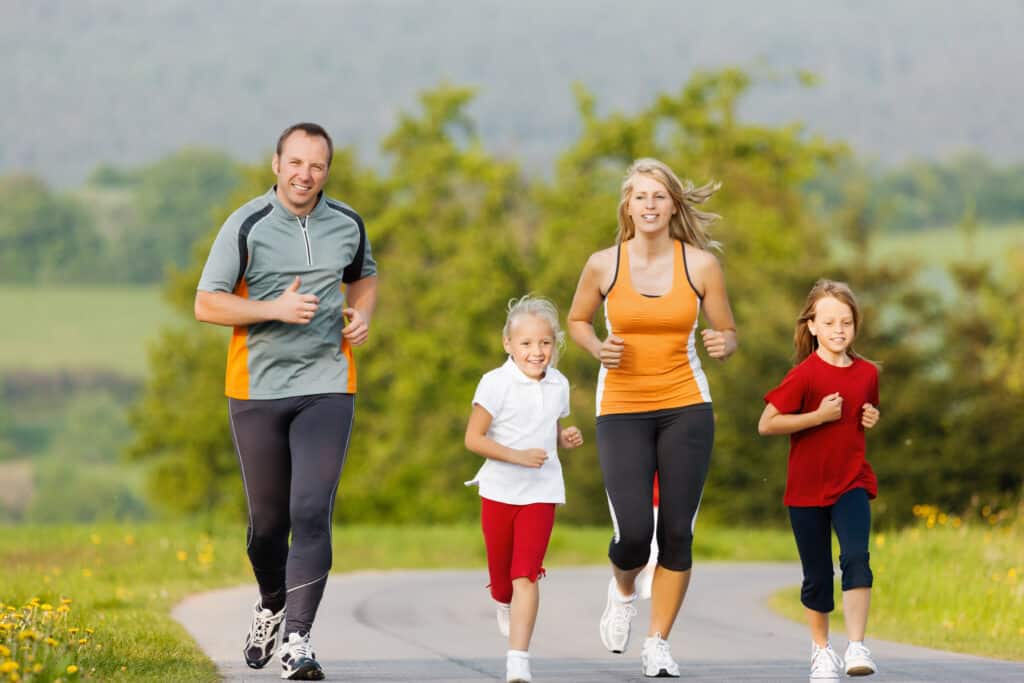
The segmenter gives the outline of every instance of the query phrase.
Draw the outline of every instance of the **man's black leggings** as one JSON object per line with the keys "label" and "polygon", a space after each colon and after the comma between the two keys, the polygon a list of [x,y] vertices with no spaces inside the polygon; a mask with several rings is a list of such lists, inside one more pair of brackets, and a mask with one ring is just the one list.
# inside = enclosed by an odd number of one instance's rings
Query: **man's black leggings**
{"label": "man's black leggings", "polygon": [[685,571],[692,568],[693,531],[710,463],[714,436],[714,422],[711,404],[705,403],[687,407],[632,414],[615,414],[597,417],[597,447],[615,533],[609,548],[609,558],[616,567],[626,570],[642,567],[649,559],[651,538],[655,531],[652,506],[654,473],[658,472],[660,497],[656,534],[659,548],[658,564],[670,570]]}
{"label": "man's black leggings", "polygon": [[345,459],[354,415],[354,395],[338,393],[265,400],[229,399],[229,412],[234,442],[239,458],[249,513],[247,550],[259,587],[263,606],[275,611],[287,605],[285,633],[310,631],[332,563],[331,522],[336,491]]}

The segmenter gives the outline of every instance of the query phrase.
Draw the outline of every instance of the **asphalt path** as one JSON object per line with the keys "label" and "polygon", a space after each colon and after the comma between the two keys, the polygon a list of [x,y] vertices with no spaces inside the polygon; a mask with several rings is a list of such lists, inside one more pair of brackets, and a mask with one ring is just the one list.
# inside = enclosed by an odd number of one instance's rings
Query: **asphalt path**
{"label": "asphalt path", "polygon": [[[374,683],[402,681],[477,683],[503,681],[506,641],[498,634],[484,568],[471,570],[370,572],[331,575],[312,634],[312,644],[329,680]],[[780,563],[703,563],[695,566],[690,592],[669,642],[682,671],[682,681],[706,683],[737,681],[807,681],[810,641],[805,627],[777,616],[766,607],[766,598],[780,588],[800,584],[799,565]],[[648,622],[649,603],[641,601],[629,648],[622,656],[606,652],[599,639],[598,624],[604,605],[609,569],[601,567],[553,568],[541,583],[541,607],[531,649],[531,666],[535,683],[571,680],[592,683],[647,681],[640,672],[639,653]],[[280,681],[280,666],[276,659],[260,672],[247,668],[240,653],[256,596],[255,584],[191,596],[172,611],[228,681]],[[871,639],[867,643],[880,667],[880,674],[862,681],[875,683],[1024,681],[1024,663],[992,660]],[[833,646],[842,654],[846,637],[834,633]]]}

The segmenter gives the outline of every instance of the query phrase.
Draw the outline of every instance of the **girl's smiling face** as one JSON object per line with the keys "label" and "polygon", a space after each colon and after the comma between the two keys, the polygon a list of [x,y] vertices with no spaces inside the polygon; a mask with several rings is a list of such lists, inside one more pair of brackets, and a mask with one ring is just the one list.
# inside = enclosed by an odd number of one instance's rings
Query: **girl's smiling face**
{"label": "girl's smiling face", "polygon": [[856,332],[853,312],[849,305],[831,296],[821,297],[815,304],[814,318],[807,321],[808,329],[817,339],[820,348],[835,357],[843,357],[854,340]]}
{"label": "girl's smiling face", "polygon": [[509,329],[509,336],[503,339],[504,349],[511,357],[516,366],[528,377],[535,380],[542,379],[551,360],[555,344],[555,336],[549,324],[537,315],[522,315],[514,318]]}

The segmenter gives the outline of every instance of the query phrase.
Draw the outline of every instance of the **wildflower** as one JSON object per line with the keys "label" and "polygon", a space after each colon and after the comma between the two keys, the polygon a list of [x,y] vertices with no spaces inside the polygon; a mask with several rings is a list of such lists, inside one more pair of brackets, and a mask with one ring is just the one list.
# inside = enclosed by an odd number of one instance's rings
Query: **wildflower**
{"label": "wildflower", "polygon": [[72,664],[67,666],[66,671],[69,674],[74,674],[78,672],[78,668],[76,665]]}
{"label": "wildflower", "polygon": [[49,645],[53,647],[55,647],[59,645],[59,641],[58,641],[52,637],[47,637],[44,642]]}
{"label": "wildflower", "polygon": [[68,605],[72,603],[73,602],[71,598],[61,598],[61,603],[64,605]]}
{"label": "wildflower", "polygon": [[18,637],[19,642],[27,640],[37,640],[39,635],[30,629],[26,629],[19,632]]}
{"label": "wildflower", "polygon": [[188,554],[185,550],[181,550],[177,551],[176,556],[178,560],[183,562],[187,560],[188,558]]}
{"label": "wildflower", "polygon": [[72,627],[67,630],[70,635],[74,635],[78,633],[80,629],[77,627]]}
{"label": "wildflower", "polygon": [[94,629],[90,628],[86,627],[88,628],[85,628],[85,632],[91,635],[92,634],[94,634]]}
{"label": "wildflower", "polygon": [[66,613],[70,611],[70,607],[65,604],[63,604],[58,607],[56,611],[59,613]]}
{"label": "wildflower", "polygon": [[19,667],[18,662],[14,661],[7,661],[0,665],[0,673],[8,673],[16,671]]}
{"label": "wildflower", "polygon": [[128,534],[124,536],[123,541],[125,545],[134,545],[135,541],[134,535]]}
{"label": "wildflower", "polygon": [[2,644],[0,644],[0,656],[5,657],[6,657],[10,656],[11,652],[11,650],[6,646]]}
{"label": "wildflower", "polygon": [[92,576],[92,571],[88,568],[83,568],[81,571],[83,577],[88,578]]}
{"label": "wildflower", "polygon": [[100,545],[101,543],[101,537],[97,534],[94,533],[90,535],[90,540],[93,545]]}
{"label": "wildflower", "polygon": [[885,546],[886,539],[884,534],[877,534],[875,538],[875,543],[876,547],[881,548]]}
{"label": "wildflower", "polygon": [[48,603],[45,603],[40,606],[41,610],[45,612],[49,612],[53,610],[53,606]]}
{"label": "wildflower", "polygon": [[84,645],[88,643],[88,639],[83,637],[84,638],[81,638],[77,641],[79,645]]}

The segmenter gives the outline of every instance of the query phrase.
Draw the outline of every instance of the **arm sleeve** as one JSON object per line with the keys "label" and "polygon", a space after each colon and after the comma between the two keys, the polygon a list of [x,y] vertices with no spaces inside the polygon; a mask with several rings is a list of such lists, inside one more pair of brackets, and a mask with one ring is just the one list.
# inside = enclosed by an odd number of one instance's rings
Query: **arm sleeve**
{"label": "arm sleeve", "polygon": [[494,373],[488,373],[480,380],[473,398],[473,404],[479,405],[483,408],[494,418],[499,414],[505,396],[500,383]]}
{"label": "arm sleeve", "polygon": [[765,403],[771,403],[781,414],[792,414],[800,412],[803,405],[803,401],[807,386],[807,381],[805,365],[801,364],[792,369],[778,386],[769,391],[764,397]]}
{"label": "arm sleeve", "polygon": [[197,287],[197,290],[215,292],[233,292],[243,271],[245,265],[241,263],[241,252],[239,242],[239,232],[237,223],[229,219],[220,229],[215,239],[210,251]]}
{"label": "arm sleeve", "polygon": [[570,401],[570,386],[567,380],[564,377],[561,384],[562,385],[563,403],[559,416],[560,419],[564,418],[569,416],[571,410]]}
{"label": "arm sleeve", "polygon": [[880,402],[879,389],[878,372],[877,368],[873,368],[871,383],[869,389],[868,398],[869,402],[877,408]]}

